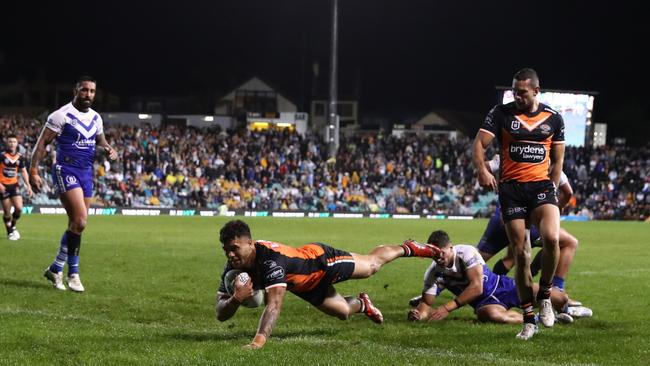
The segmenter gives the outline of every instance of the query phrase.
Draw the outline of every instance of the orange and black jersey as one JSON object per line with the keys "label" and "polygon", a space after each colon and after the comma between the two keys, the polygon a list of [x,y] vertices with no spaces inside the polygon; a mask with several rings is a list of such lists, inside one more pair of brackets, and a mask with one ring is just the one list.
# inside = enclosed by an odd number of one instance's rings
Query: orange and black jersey
{"label": "orange and black jersey", "polygon": [[12,185],[18,183],[18,172],[26,167],[25,160],[23,156],[19,152],[13,153],[8,151],[4,151],[2,157],[2,161],[0,161],[0,183],[4,185]]}
{"label": "orange and black jersey", "polygon": [[496,137],[499,143],[502,154],[500,172],[500,181],[531,182],[549,180],[550,152],[551,144],[564,144],[564,122],[562,116],[557,112],[541,102],[537,111],[531,114],[523,113],[516,108],[515,103],[511,103],[495,106],[488,114],[480,129]]}
{"label": "orange and black jersey", "polygon": [[[352,264],[352,269],[354,261],[349,252],[342,251],[320,243],[310,243],[297,248],[274,242],[258,240],[254,243],[256,251],[255,267],[250,273],[253,279],[254,288],[259,289],[280,286],[286,286],[288,291],[300,294],[309,292],[315,289],[324,281],[328,285],[348,279],[352,272],[342,273],[338,264]],[[233,268],[228,262],[221,277],[222,281],[218,291],[226,294],[224,279],[227,272]]]}

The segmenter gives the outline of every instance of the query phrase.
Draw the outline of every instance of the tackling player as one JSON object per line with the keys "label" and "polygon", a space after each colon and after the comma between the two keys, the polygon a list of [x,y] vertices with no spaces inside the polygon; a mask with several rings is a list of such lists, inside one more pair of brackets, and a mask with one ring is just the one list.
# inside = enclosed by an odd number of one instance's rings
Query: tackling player
{"label": "tackling player", "polygon": [[[523,314],[511,309],[520,305],[514,280],[503,275],[497,275],[491,272],[478,252],[476,248],[470,245],[452,245],[448,233],[439,230],[433,232],[426,242],[439,248],[441,253],[432,263],[425,273],[422,298],[416,308],[410,310],[408,314],[408,320],[441,320],[445,318],[453,311],[467,304],[474,308],[477,317],[480,321],[515,324],[523,322]],[[457,296],[451,301],[434,308],[432,306],[436,298],[445,288]],[[562,291],[553,290],[551,297],[552,302],[555,309],[562,309],[567,301],[567,297]],[[557,321],[570,322],[574,321],[569,315],[563,314]],[[535,284],[533,290],[537,292],[538,288]]]}

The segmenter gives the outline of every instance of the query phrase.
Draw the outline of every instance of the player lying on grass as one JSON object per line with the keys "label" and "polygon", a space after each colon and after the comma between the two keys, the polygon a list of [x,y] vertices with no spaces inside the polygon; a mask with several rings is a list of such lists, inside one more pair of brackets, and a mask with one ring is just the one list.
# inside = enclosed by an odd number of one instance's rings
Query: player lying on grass
{"label": "player lying on grass", "polygon": [[[225,321],[233,316],[243,301],[251,297],[255,289],[265,289],[265,308],[261,316],[257,332],[252,342],[244,347],[254,349],[263,347],[279,317],[286,291],[290,291],[326,314],[345,320],[352,314],[362,313],[376,323],[383,323],[382,313],[373,305],[368,295],[362,292],[357,296],[341,296],[332,285],[350,279],[368,278],[379,271],[382,266],[398,258],[411,256],[432,258],[440,253],[434,245],[421,245],[409,240],[400,245],[377,246],[367,256],[336,249],[321,243],[312,243],[296,248],[279,243],[261,240],[253,240],[248,225],[241,220],[234,220],[225,224],[220,232],[220,238],[227,261],[221,280],[221,284],[217,293],[216,316],[219,321]],[[253,280],[245,283],[235,280],[233,296],[228,295],[226,290],[225,275],[232,269],[242,270],[248,273]]]}
{"label": "player lying on grass", "polygon": [[[511,309],[519,307],[519,301],[514,280],[508,277],[492,273],[485,263],[475,247],[470,245],[452,245],[449,237],[446,232],[439,230],[432,233],[427,242],[439,248],[440,252],[425,273],[423,291],[421,300],[417,306],[408,312],[408,320],[441,320],[445,318],[453,311],[467,304],[473,307],[479,321],[516,324],[523,324],[523,314]],[[569,299],[563,291],[552,290],[551,300],[555,309],[561,309]],[[447,303],[433,307],[436,298],[444,288],[450,291],[457,297]],[[557,321],[570,322],[574,320],[567,314],[562,314]],[[533,291],[539,290],[536,283]]]}

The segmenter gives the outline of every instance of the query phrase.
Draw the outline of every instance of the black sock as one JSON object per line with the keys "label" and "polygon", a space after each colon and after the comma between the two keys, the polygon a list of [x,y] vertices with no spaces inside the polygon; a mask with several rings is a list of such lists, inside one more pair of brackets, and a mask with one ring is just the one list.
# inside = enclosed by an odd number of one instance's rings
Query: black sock
{"label": "black sock", "polygon": [[11,221],[12,221],[10,215],[9,217],[5,216],[3,216],[3,219],[7,233],[8,234],[10,234],[12,231],[12,226],[10,225]]}
{"label": "black sock", "polygon": [[503,262],[503,259],[500,259],[500,260],[496,262],[494,266],[492,271],[494,274],[501,275],[505,275],[508,273],[509,269],[506,268]]}
{"label": "black sock", "polygon": [[542,300],[550,299],[551,294],[551,290],[552,284],[541,284],[540,282],[539,289],[539,290],[537,294],[537,300],[538,302]]}

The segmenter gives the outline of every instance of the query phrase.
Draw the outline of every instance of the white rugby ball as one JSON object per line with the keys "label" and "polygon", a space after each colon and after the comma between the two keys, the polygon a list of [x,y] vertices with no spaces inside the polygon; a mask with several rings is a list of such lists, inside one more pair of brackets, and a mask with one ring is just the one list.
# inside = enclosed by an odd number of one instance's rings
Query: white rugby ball
{"label": "white rugby ball", "polygon": [[[235,293],[235,281],[238,281],[244,284],[248,283],[251,279],[247,272],[235,269],[232,269],[226,273],[224,280],[227,294],[231,296]],[[255,308],[264,303],[264,290],[254,290],[253,295],[242,302],[243,306],[251,308]]]}

